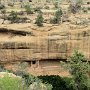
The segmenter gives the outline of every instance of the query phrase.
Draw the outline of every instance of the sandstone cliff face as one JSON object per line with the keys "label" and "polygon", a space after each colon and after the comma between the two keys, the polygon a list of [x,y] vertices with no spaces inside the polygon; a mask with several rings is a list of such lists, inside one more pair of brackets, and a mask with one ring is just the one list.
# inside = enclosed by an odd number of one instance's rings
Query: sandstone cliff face
{"label": "sandstone cliff face", "polygon": [[63,26],[63,24],[59,26],[48,26],[39,28],[37,27],[30,27],[31,31],[27,30],[28,31],[21,29],[23,30],[13,29],[8,28],[10,29],[1,28],[0,31],[0,61],[3,62],[7,62],[24,61],[43,60],[46,59],[65,59],[69,58],[73,51],[76,49],[80,50],[81,52],[85,54],[88,59],[90,58],[90,33],[89,26],[85,26],[84,28],[77,26],[68,25],[66,22]]}

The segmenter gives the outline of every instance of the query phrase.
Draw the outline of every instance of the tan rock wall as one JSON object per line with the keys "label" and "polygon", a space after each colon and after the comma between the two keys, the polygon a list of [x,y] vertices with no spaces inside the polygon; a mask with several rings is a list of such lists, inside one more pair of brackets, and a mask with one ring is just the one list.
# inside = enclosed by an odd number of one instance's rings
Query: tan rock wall
{"label": "tan rock wall", "polygon": [[[21,48],[11,49],[3,48],[5,49],[0,49],[0,61],[10,61],[8,62],[13,61],[26,61],[37,60],[48,59],[52,58],[51,59],[55,58],[53,59],[57,58],[62,59],[67,59],[76,48],[78,50],[85,54],[87,58],[90,58],[90,37],[83,37],[83,39],[82,40],[74,39],[69,40],[62,42],[61,41],[61,40],[52,41],[54,40],[47,41],[47,43],[43,43],[42,45],[42,43],[38,45],[36,43],[35,47],[34,45],[28,48],[24,48],[24,50],[21,46]],[[23,45],[22,43],[21,45]]]}

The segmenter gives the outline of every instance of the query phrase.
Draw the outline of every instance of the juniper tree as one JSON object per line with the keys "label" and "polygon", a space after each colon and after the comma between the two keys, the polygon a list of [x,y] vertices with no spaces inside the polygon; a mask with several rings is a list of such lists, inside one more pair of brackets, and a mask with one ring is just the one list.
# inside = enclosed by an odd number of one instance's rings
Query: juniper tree
{"label": "juniper tree", "polygon": [[67,62],[67,65],[64,64],[65,68],[67,66],[68,67],[70,68],[68,68],[70,73],[72,76],[74,82],[73,85],[75,90],[90,90],[90,86],[89,83],[90,85],[90,80],[88,76],[88,75],[90,68],[89,64],[84,55],[81,53],[77,51],[75,51],[75,52],[70,58]]}
{"label": "juniper tree", "polygon": [[57,10],[53,19],[52,18],[50,22],[54,24],[59,24],[61,20],[62,15],[63,13],[61,9]]}
{"label": "juniper tree", "polygon": [[19,18],[17,12],[13,11],[12,10],[8,18],[11,22],[11,23],[15,23],[18,22]]}
{"label": "juniper tree", "polygon": [[37,17],[36,20],[35,24],[37,24],[37,26],[43,26],[43,24],[44,20],[43,22],[44,19],[41,12],[40,12]]}
{"label": "juniper tree", "polygon": [[32,9],[30,5],[26,5],[25,8],[27,14],[33,14],[33,13]]}

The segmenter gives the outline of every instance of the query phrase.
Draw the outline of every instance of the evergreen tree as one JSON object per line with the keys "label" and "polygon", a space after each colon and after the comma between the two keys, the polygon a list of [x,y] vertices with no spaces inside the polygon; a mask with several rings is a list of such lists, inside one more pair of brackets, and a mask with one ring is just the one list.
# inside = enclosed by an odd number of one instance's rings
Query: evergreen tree
{"label": "evergreen tree", "polygon": [[67,68],[68,67],[69,70],[71,75],[72,75],[73,81],[73,85],[75,90],[90,90],[90,86],[89,83],[90,85],[90,80],[88,76],[89,71],[90,69],[89,64],[84,55],[80,53],[77,51],[75,51],[75,52],[70,58],[67,62],[67,65],[64,63],[63,65]]}
{"label": "evergreen tree", "polygon": [[52,18],[50,22],[54,24],[59,24],[61,20],[62,15],[63,13],[61,9],[57,10],[53,19]]}
{"label": "evergreen tree", "polygon": [[15,23],[18,22],[19,18],[18,17],[17,12],[13,11],[12,10],[8,18],[11,22],[11,23]]}
{"label": "evergreen tree", "polygon": [[35,25],[36,23],[37,25],[38,26],[43,26],[43,22],[44,18],[43,19],[42,13],[39,13],[36,19]]}
{"label": "evergreen tree", "polygon": [[33,13],[32,9],[30,5],[26,5],[25,8],[27,14],[33,14]]}
{"label": "evergreen tree", "polygon": [[71,57],[69,61],[70,67],[70,72],[73,76],[75,84],[75,86],[76,90],[90,90],[90,87],[88,87],[88,83],[89,77],[88,79],[88,74],[90,67],[89,69],[89,64],[87,60],[86,59],[83,54],[82,54],[77,51],[75,51],[75,52],[72,57]]}

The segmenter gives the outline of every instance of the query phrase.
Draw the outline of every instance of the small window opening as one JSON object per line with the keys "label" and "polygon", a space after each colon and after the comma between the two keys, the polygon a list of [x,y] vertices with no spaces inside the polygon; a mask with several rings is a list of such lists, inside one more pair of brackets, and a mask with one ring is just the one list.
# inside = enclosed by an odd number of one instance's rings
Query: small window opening
{"label": "small window opening", "polygon": [[36,61],[32,61],[32,64],[36,64]]}

